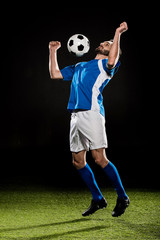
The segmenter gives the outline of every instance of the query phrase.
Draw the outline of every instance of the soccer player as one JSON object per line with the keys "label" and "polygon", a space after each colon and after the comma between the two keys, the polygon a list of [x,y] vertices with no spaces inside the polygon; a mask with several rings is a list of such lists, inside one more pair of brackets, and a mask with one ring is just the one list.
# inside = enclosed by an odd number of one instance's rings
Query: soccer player
{"label": "soccer player", "polygon": [[78,171],[81,177],[91,192],[92,196],[91,206],[81,215],[86,216],[92,214],[99,209],[106,208],[107,202],[103,196],[98,186],[93,173],[90,167],[86,161],[86,152],[90,149],[94,160],[103,170],[108,177],[115,188],[118,194],[116,205],[112,213],[112,217],[118,217],[124,213],[130,202],[122,184],[118,171],[112,162],[108,160],[105,150],[108,146],[105,128],[105,115],[103,103],[102,91],[117,71],[120,65],[119,59],[120,53],[120,42],[121,34],[128,30],[127,22],[124,22],[116,29],[113,41],[103,41],[96,50],[96,58],[88,62],[81,62],[75,65],[69,66],[61,70],[59,68],[57,60],[57,50],[61,47],[61,43],[57,41],[53,41],[49,43],[49,48],[50,52],[49,59],[49,68],[51,79],[62,79],[65,81],[71,81],[71,91],[68,105],[68,109],[71,113],[70,132],[70,149],[72,153],[73,165]]}

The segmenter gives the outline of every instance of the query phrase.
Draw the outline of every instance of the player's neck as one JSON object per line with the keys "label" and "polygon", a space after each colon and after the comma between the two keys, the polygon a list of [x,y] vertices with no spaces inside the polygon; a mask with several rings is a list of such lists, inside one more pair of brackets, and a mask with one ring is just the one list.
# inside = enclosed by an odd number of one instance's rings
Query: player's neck
{"label": "player's neck", "polygon": [[108,56],[101,54],[97,54],[95,58],[95,59],[99,60],[103,59],[107,59],[108,57]]}

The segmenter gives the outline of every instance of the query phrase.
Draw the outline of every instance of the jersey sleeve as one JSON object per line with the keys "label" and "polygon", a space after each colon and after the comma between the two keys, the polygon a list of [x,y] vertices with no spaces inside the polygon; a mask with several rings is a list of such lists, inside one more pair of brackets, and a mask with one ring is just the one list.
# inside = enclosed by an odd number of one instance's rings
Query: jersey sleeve
{"label": "jersey sleeve", "polygon": [[120,65],[120,61],[118,61],[114,68],[110,69],[107,68],[107,65],[108,59],[105,59],[104,63],[103,61],[103,66],[105,70],[108,74],[109,76],[113,77],[113,75],[117,72]]}
{"label": "jersey sleeve", "polygon": [[68,66],[64,68],[61,70],[61,75],[62,73],[63,79],[64,81],[68,81],[72,80],[74,74],[75,68],[75,66],[73,65],[69,66]]}

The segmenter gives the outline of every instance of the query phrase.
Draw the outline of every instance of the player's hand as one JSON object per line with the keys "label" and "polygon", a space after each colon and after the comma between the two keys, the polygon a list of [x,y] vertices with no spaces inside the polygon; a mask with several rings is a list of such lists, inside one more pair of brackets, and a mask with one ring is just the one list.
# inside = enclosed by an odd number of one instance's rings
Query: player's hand
{"label": "player's hand", "polygon": [[58,41],[51,41],[49,44],[49,49],[55,51],[56,51],[61,47],[61,43]]}
{"label": "player's hand", "polygon": [[128,26],[126,22],[122,22],[124,23],[121,23],[119,28],[117,28],[117,30],[120,34],[128,30]]}

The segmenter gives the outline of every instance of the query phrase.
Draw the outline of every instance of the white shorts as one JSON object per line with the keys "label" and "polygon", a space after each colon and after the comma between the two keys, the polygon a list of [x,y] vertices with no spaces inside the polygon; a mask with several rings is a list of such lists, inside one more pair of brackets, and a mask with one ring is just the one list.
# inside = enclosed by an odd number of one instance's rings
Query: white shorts
{"label": "white shorts", "polygon": [[76,113],[72,113],[71,117],[70,128],[70,148],[71,152],[79,152],[83,150],[89,151],[90,148],[90,150],[102,148],[107,148],[108,146],[107,138],[106,134],[105,125],[105,118],[98,112],[97,112],[89,110],[87,111],[80,111]]}

